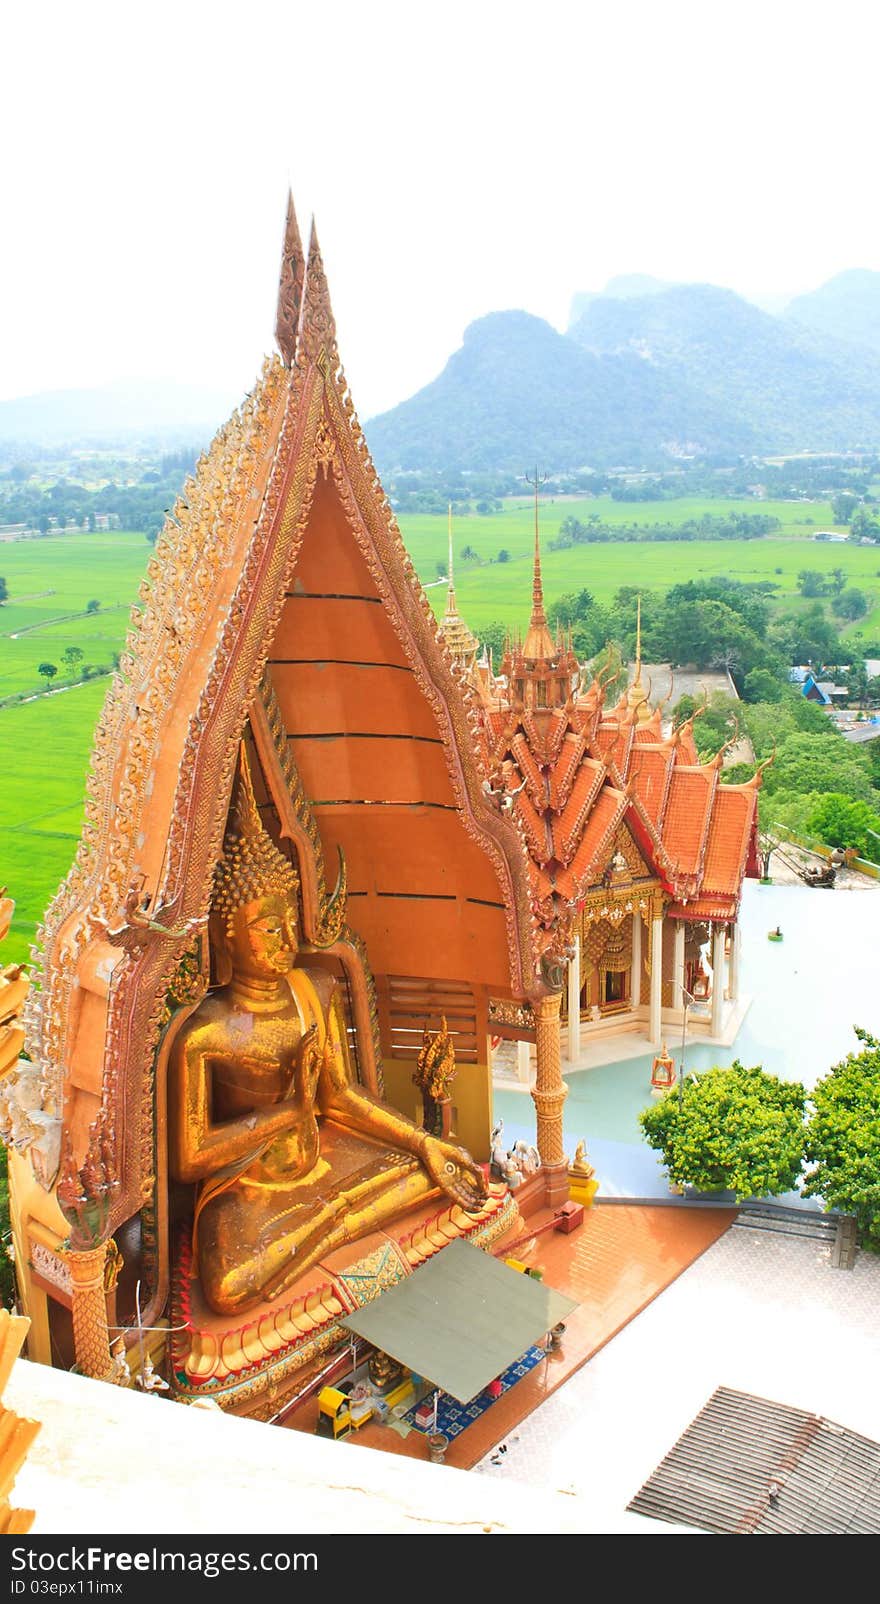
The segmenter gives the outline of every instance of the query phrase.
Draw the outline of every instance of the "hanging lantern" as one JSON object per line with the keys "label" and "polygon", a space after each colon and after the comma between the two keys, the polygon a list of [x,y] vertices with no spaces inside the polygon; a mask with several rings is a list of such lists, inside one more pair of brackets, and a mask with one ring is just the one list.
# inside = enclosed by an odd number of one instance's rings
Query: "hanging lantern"
{"label": "hanging lantern", "polygon": [[667,1091],[675,1082],[675,1071],[674,1062],[664,1041],[661,1047],[661,1052],[654,1057],[651,1074],[651,1091]]}

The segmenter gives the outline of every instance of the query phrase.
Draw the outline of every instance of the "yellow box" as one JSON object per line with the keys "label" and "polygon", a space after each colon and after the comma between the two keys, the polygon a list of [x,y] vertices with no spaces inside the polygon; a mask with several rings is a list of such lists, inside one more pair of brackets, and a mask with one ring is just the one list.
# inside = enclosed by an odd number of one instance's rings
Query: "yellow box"
{"label": "yellow box", "polygon": [[570,1179],[569,1184],[569,1200],[580,1203],[586,1207],[590,1207],[598,1190],[599,1184],[598,1179],[592,1178],[588,1180]]}

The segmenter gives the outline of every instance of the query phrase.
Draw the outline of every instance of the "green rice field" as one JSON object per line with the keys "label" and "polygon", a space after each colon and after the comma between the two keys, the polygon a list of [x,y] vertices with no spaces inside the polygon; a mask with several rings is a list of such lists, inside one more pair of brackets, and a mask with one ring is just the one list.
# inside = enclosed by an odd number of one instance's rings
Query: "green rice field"
{"label": "green rice field", "polygon": [[[18,694],[28,699],[0,707],[0,880],[17,900],[16,918],[1,957],[6,963],[25,958],[37,921],[72,860],[81,823],[84,782],[93,731],[109,681],[103,677],[79,683],[85,665],[106,673],[124,642],[128,613],[152,550],[142,534],[126,532],[57,535],[0,544],[0,572],[6,580],[10,599],[0,607],[0,700]],[[796,573],[805,566],[827,572],[838,566],[871,597],[872,613],[853,627],[867,635],[880,631],[880,548],[812,541],[815,530],[833,528],[831,508],[823,503],[696,500],[628,503],[597,499],[557,499],[541,505],[544,586],[548,603],[564,592],[586,588],[604,602],[623,584],[661,590],[688,578],[728,573],[742,580],[772,579],[782,605],[800,605]],[[524,627],[530,609],[534,514],[525,498],[492,515],[456,518],[453,529],[458,607],[475,630],[493,620]],[[568,514],[585,520],[593,513],[606,523],[669,523],[733,511],[771,513],[783,526],[772,537],[751,541],[596,543],[551,553],[546,547]],[[438,561],[446,568],[446,517],[414,515],[401,518],[402,532],[436,611],[445,606],[445,585],[435,584]],[[46,660],[59,667],[49,695],[37,669]],[[71,671],[62,659],[70,644],[83,650],[83,660]],[[469,545],[478,556],[465,562],[460,553]],[[93,599],[101,604],[96,614],[85,611]],[[503,548],[510,560],[496,561]]]}

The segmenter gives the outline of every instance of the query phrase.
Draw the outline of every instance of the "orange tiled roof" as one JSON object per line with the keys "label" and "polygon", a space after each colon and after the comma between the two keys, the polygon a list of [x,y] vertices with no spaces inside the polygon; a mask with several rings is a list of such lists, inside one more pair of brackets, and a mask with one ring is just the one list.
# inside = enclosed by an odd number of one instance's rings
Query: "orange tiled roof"
{"label": "orange tiled roof", "polygon": [[737,916],[738,897],[706,897],[696,898],[685,903],[670,903],[666,911],[670,917],[694,921],[699,920],[722,922],[729,922]]}
{"label": "orange tiled roof", "polygon": [[567,899],[573,901],[583,894],[595,877],[604,867],[604,856],[626,811],[629,800],[626,794],[605,784],[601,789],[590,811],[569,867],[557,873],[556,880],[557,887]]}
{"label": "orange tiled roof", "polygon": [[576,734],[572,732],[567,735],[562,745],[559,757],[549,776],[549,796],[551,807],[559,811],[565,806],[574,784],[579,765],[586,749],[586,738],[584,734]]}
{"label": "orange tiled roof", "polygon": [[682,874],[693,875],[699,871],[705,848],[714,795],[717,787],[717,770],[709,765],[692,768],[677,764],[672,773],[667,802],[662,821],[662,838],[665,847]]}
{"label": "orange tiled roof", "polygon": [[750,841],[757,808],[757,786],[747,783],[743,785],[718,786],[709,830],[702,884],[702,893],[723,893],[738,898],[747,862]]}
{"label": "orange tiled roof", "polygon": [[674,750],[665,743],[641,743],[630,766],[635,793],[652,823],[659,828],[664,813],[674,762]]}
{"label": "orange tiled roof", "polygon": [[514,811],[524,831],[530,856],[540,863],[546,861],[549,855],[547,833],[543,820],[536,810],[525,791],[520,791],[514,800]]}
{"label": "orange tiled roof", "polygon": [[524,735],[520,732],[515,735],[510,743],[510,750],[515,760],[521,776],[527,783],[527,790],[536,807],[541,808],[546,804],[546,786],[540,769],[529,747]]}
{"label": "orange tiled roof", "polygon": [[570,862],[576,850],[585,821],[598,798],[606,772],[603,764],[586,758],[577,770],[570,796],[561,814],[551,819],[551,833],[554,855],[562,863]]}
{"label": "orange tiled roof", "polygon": [[572,905],[602,878],[620,821],[627,819],[648,869],[676,900],[670,905],[674,917],[728,920],[734,918],[755,828],[756,786],[724,787],[719,784],[719,763],[699,764],[691,719],[664,741],[659,708],[641,722],[634,720],[625,696],[610,710],[603,707],[601,690],[593,686],[589,692],[548,708],[520,705],[487,710],[496,758],[509,757],[526,783],[513,802],[529,857],[534,915],[548,929],[558,917],[560,897]]}

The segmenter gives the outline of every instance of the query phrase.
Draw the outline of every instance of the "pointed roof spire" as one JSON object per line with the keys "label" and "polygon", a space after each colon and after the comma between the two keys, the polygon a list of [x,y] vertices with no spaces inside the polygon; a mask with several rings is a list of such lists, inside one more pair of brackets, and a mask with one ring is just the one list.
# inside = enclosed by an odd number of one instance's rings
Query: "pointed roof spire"
{"label": "pointed roof spire", "polygon": [[452,531],[452,506],[450,501],[448,505],[448,588],[446,609],[438,627],[438,637],[442,639],[452,657],[469,669],[473,667],[479,647],[479,643],[457,611],[454,587]]}
{"label": "pointed roof spire", "polygon": [[541,483],[536,465],[534,481],[527,481],[534,485],[534,510],[535,524],[532,608],[529,626],[522,649],[524,655],[527,659],[550,658],[555,655],[554,643],[549,630],[544,605],[541,565],[539,522],[539,491]]}
{"label": "pointed roof spire", "polygon": [[541,566],[539,523],[539,485],[538,470],[536,465],[534,485],[534,510],[535,528],[533,582],[533,601],[531,622],[533,626],[546,625],[547,621],[544,606]]}
{"label": "pointed roof spire", "polygon": [[338,361],[335,324],[314,217],[311,224],[309,248],[306,266],[299,343],[305,357],[313,362],[317,361],[323,349]]}
{"label": "pointed roof spire", "polygon": [[641,638],[641,598],[639,594],[637,602],[637,632],[635,674],[626,696],[626,704],[639,723],[647,722],[651,715],[651,711],[648,698],[650,693],[645,690],[642,681]]}
{"label": "pointed roof spire", "polygon": [[297,223],[292,194],[289,189],[280,273],[275,328],[275,337],[284,365],[291,368],[294,359],[305,272],[305,256]]}

